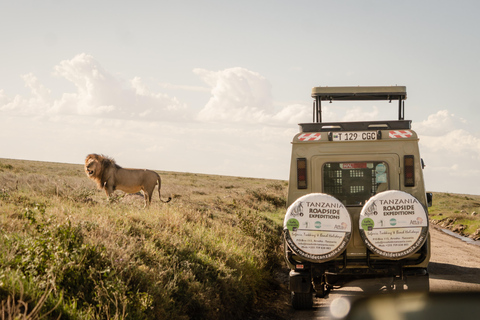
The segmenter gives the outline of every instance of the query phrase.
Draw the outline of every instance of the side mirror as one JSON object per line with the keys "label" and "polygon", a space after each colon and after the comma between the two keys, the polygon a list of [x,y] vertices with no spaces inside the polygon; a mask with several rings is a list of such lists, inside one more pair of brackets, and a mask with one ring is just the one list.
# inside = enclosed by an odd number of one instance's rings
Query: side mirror
{"label": "side mirror", "polygon": [[427,194],[426,192],[427,203],[428,207],[431,207],[433,202],[433,193],[429,192]]}

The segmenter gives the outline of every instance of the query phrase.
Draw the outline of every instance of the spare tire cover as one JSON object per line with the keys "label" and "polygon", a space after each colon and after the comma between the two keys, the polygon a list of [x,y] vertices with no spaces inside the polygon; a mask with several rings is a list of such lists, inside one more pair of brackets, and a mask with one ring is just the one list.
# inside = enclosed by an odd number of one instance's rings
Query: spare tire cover
{"label": "spare tire cover", "polygon": [[287,210],[284,221],[284,228],[285,240],[294,253],[306,260],[315,262],[326,261],[333,259],[340,255],[345,249],[349,242],[351,237],[352,225],[351,218],[345,206],[337,199],[329,195],[320,193],[313,193],[298,198]]}
{"label": "spare tire cover", "polygon": [[398,259],[405,258],[415,253],[424,243],[428,235],[428,212],[422,203],[412,195],[402,191],[391,190],[380,193],[370,198],[363,208],[360,214],[359,226],[360,234],[367,247],[373,252],[388,259]]}

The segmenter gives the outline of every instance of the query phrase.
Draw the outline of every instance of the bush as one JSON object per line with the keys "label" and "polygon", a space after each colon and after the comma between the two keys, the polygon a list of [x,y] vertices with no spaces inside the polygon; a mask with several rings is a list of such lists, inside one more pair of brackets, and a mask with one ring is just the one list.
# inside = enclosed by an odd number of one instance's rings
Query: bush
{"label": "bush", "polygon": [[[0,300],[16,308],[17,315],[36,309],[37,315],[45,315],[45,319],[116,319],[242,319],[264,313],[265,292],[279,289],[272,275],[282,262],[281,243],[281,219],[283,213],[285,186],[278,182],[202,175],[164,173],[162,193],[178,195],[167,205],[154,200],[149,208],[143,209],[143,200],[135,197],[120,197],[118,201],[108,204],[103,193],[82,174],[81,167],[54,165],[24,165],[20,162],[13,166],[15,172],[0,172],[0,183],[5,186],[0,194]],[[274,318],[281,318],[274,312]]]}

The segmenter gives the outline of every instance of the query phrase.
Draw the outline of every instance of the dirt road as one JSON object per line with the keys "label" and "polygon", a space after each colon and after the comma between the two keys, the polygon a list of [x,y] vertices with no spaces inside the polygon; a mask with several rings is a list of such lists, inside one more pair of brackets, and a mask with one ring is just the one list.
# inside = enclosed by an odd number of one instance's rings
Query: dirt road
{"label": "dirt road", "polygon": [[[480,246],[467,243],[459,239],[445,233],[438,229],[431,227],[431,233],[432,255],[429,266],[430,280],[430,292],[467,291],[480,291]],[[313,310],[303,311],[296,311],[291,320],[307,320],[330,319],[329,309],[332,301],[339,297],[343,297],[354,296],[377,290],[382,287],[382,280],[358,280],[348,284],[345,287],[332,291],[327,299],[315,299]]]}

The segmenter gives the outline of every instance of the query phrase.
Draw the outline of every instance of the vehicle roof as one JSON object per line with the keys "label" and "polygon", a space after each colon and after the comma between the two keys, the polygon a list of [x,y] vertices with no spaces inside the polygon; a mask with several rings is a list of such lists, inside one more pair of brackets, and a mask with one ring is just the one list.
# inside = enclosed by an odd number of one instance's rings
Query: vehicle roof
{"label": "vehicle roof", "polygon": [[406,86],[360,86],[338,87],[330,87],[327,86],[323,87],[313,87],[311,97],[318,97],[322,100],[397,100],[404,100],[407,98],[406,91]]}

